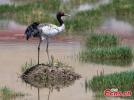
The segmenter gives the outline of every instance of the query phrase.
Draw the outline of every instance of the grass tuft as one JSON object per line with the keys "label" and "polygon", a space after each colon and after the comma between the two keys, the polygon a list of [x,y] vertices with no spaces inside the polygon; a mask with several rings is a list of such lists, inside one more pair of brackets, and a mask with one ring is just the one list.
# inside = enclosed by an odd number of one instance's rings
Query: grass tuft
{"label": "grass tuft", "polygon": [[104,47],[100,48],[87,49],[84,51],[80,52],[79,57],[80,57],[80,61],[85,62],[92,62],[100,64],[115,65],[120,66],[124,66],[131,65],[133,56],[132,49],[126,46],[115,46],[117,47],[103,48]]}
{"label": "grass tuft", "polygon": [[106,33],[105,34],[101,33],[99,34],[91,34],[91,36],[87,37],[86,42],[86,47],[91,48],[98,47],[96,48],[101,47],[108,47],[117,46],[118,44],[118,37],[112,34]]}
{"label": "grass tuft", "polygon": [[103,76],[105,75],[100,75],[93,77],[94,78],[90,80],[85,84],[88,84],[88,88],[90,88],[95,92],[97,93],[98,91],[103,97],[103,93],[105,89],[108,89],[117,88],[118,90],[123,92],[124,91],[132,91],[133,95],[132,93],[132,97],[134,97],[134,71],[125,71],[127,72],[116,73],[107,75]]}
{"label": "grass tuft", "polygon": [[31,60],[30,62],[27,62],[21,66],[21,72],[23,73],[27,70],[34,66],[35,65],[36,65],[32,59]]}
{"label": "grass tuft", "polygon": [[80,52],[79,56],[80,60],[80,61],[85,62],[92,62],[100,64],[115,65],[120,66],[124,66],[131,65],[132,63],[133,53],[131,48],[127,46],[120,46],[119,44],[119,40],[117,36],[116,35],[108,34],[108,33],[103,34],[99,33],[101,34],[92,34],[88,37],[87,37],[86,41],[85,45],[86,43],[86,49]]}
{"label": "grass tuft", "polygon": [[87,62],[88,58],[95,59],[112,59],[110,60],[117,59],[132,59],[133,55],[132,57],[133,53],[132,55],[132,49],[126,46],[116,46],[118,47],[104,48],[97,48],[89,49],[80,53],[81,57],[81,59],[82,57],[85,62],[86,60]]}
{"label": "grass tuft", "polygon": [[0,97],[4,99],[4,100],[7,99],[5,100],[9,99],[8,100],[12,98],[21,97],[26,95],[20,92],[16,92],[5,86],[6,87],[2,87],[0,90]]}

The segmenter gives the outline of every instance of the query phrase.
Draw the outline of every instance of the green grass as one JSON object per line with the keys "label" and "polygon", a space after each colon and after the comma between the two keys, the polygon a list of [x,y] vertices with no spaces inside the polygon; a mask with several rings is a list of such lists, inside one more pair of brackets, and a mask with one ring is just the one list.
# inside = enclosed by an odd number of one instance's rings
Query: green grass
{"label": "green grass", "polygon": [[8,100],[12,98],[21,97],[25,96],[26,95],[20,92],[16,92],[7,87],[3,87],[1,88],[0,89],[0,98],[2,98],[4,100]]}
{"label": "green grass", "polygon": [[134,14],[134,9],[133,11],[134,7],[134,2],[132,0],[128,1],[130,0],[113,0],[113,2],[107,5],[103,5],[95,9],[93,9],[91,10],[78,12],[74,17],[69,20],[66,21],[67,30],[76,33],[74,32],[78,33],[78,32],[82,33],[88,31],[93,32],[105,19],[106,18],[110,16],[115,17],[118,19],[130,22],[130,23],[134,23],[134,16],[133,18]]}
{"label": "green grass", "polygon": [[49,16],[47,15],[51,12],[55,12],[59,11],[60,4],[60,0],[48,0],[44,1],[40,1],[33,3],[31,3],[19,6],[13,5],[1,5],[0,8],[1,17],[8,18],[10,17],[10,19],[13,19],[19,22],[24,24],[28,24],[36,21],[42,22],[53,21],[54,23],[54,19],[53,17],[49,15]]}
{"label": "green grass", "polygon": [[21,66],[21,72],[23,73],[27,70],[34,66],[35,65],[36,65],[32,59],[30,62],[27,62]]}
{"label": "green grass", "polygon": [[99,75],[94,77],[90,80],[85,82],[87,84],[87,88],[91,88],[93,91],[97,93],[98,92],[102,94],[103,96],[103,92],[105,89],[118,88],[119,91],[132,91],[133,95],[132,93],[132,97],[134,97],[134,71],[128,71],[126,72],[116,73],[108,75]]}
{"label": "green grass", "polygon": [[47,0],[43,1],[39,1],[32,3],[22,5],[18,6],[14,5],[10,5],[6,4],[7,5],[1,5],[0,8],[0,12],[1,14],[5,13],[9,13],[16,12],[14,13],[22,12],[26,12],[27,14],[31,12],[32,11],[39,9],[45,10],[44,11],[44,13],[49,10],[50,11],[57,11],[59,8],[60,4],[60,0]]}
{"label": "green grass", "polygon": [[[54,13],[60,10],[63,10],[64,12],[64,8],[62,8],[60,0],[48,0],[43,2],[39,2],[28,4],[23,5],[19,6],[11,5],[4,5],[0,6],[0,9],[1,17],[8,18],[13,19],[19,22],[24,24],[28,24],[33,22],[36,21],[43,22],[48,23],[46,22],[56,23],[56,18],[50,15],[50,13],[54,12]],[[99,9],[94,9],[96,10],[88,11],[83,11],[78,13],[73,17],[72,17],[68,20],[65,21],[66,27],[68,32],[69,31],[73,32],[76,31],[81,31],[81,32],[90,30],[90,31],[92,30],[101,23],[101,19],[102,13]]]}
{"label": "green grass", "polygon": [[82,32],[82,33],[88,31],[88,32],[90,31],[91,32],[95,30],[105,19],[106,18],[110,17],[114,17],[120,20],[125,20],[123,21],[129,22],[133,24],[134,24],[134,4],[133,0],[112,0],[112,2],[111,3],[107,5],[103,5],[95,9],[90,10],[86,11],[82,11],[77,13],[71,20],[67,20],[67,30],[68,30],[75,33]]}
{"label": "green grass", "polygon": [[99,59],[103,59],[103,60],[107,59],[111,60],[118,59],[132,59],[133,55],[132,53],[132,49],[126,46],[115,46],[117,47],[103,48],[98,48],[88,49],[80,53],[80,56],[83,61],[87,61],[91,59],[97,59],[95,60]]}
{"label": "green grass", "polygon": [[91,34],[91,35],[87,37],[86,42],[86,46],[87,48],[91,48],[98,47],[96,48],[101,47],[108,47],[117,46],[119,44],[118,41],[118,37],[114,35],[107,33],[104,34],[102,33],[98,34]]}
{"label": "green grass", "polygon": [[119,44],[119,40],[117,36],[115,35],[114,35],[107,33],[100,33],[98,34],[92,34],[89,36],[87,38],[85,42],[86,49],[82,51],[79,53],[79,57],[80,61],[85,62],[91,62],[99,64],[113,65],[116,66],[130,66],[132,64],[133,58],[133,53],[132,48],[131,48],[127,46],[120,46]]}
{"label": "green grass", "polygon": [[132,49],[126,46],[118,46],[114,47],[106,48],[101,47],[103,48],[97,48],[87,49],[84,51],[80,52],[80,61],[87,62],[93,62],[105,64],[109,64],[120,65],[124,65],[124,66],[128,64],[128,65],[131,64],[133,56]]}
{"label": "green grass", "polygon": [[134,14],[134,4],[133,0],[113,0],[111,4],[110,2],[110,4],[106,5],[100,7],[101,10],[105,11],[103,14],[107,16],[109,16],[109,15],[117,18],[118,19],[126,21],[134,25],[134,16],[133,18]]}
{"label": "green grass", "polygon": [[67,20],[65,21],[67,30],[73,32],[71,31],[76,32],[74,31],[78,32],[82,32],[82,33],[86,31],[93,31],[96,26],[99,26],[102,21],[102,14],[100,10],[98,9],[94,9],[96,10],[87,11],[83,11],[78,13],[73,17],[69,20]]}

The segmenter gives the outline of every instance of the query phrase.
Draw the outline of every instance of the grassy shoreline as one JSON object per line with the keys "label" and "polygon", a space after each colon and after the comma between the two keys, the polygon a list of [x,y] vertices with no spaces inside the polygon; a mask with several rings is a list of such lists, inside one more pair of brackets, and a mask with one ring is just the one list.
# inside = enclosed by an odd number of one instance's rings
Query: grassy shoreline
{"label": "grassy shoreline", "polygon": [[99,96],[100,94],[103,98],[104,96],[103,94],[104,90],[108,89],[117,88],[118,90],[123,92],[124,91],[132,91],[132,96],[127,98],[134,98],[134,92],[133,94],[134,90],[133,84],[134,82],[133,83],[134,77],[134,71],[127,71],[125,72],[115,73],[107,75],[102,75],[104,74],[96,76],[95,76],[90,80],[86,81],[85,83],[88,89],[92,89],[95,93],[99,93]]}

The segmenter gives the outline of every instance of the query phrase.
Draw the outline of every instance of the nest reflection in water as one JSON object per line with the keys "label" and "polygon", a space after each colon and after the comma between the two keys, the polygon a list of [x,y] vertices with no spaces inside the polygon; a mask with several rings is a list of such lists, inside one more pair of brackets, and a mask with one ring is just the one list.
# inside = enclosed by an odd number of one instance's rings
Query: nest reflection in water
{"label": "nest reflection in water", "polygon": [[50,66],[49,64],[45,65],[47,64],[38,64],[40,65],[35,65],[32,67],[28,69],[23,73],[21,77],[24,82],[31,85],[32,86],[38,88],[51,88],[59,90],[65,87],[67,87],[71,85],[76,81],[74,80],[77,80],[82,77],[79,74],[75,73],[71,67],[67,66],[64,66],[62,63],[62,66],[58,67],[60,66]]}

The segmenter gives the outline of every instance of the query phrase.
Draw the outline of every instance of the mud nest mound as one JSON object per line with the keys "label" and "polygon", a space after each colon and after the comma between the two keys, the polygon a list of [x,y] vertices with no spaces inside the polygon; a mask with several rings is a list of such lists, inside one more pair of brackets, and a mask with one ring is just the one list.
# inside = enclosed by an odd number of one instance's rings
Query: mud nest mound
{"label": "mud nest mound", "polygon": [[76,81],[74,80],[78,80],[78,79],[82,77],[79,74],[75,73],[71,67],[64,66],[60,67],[62,66],[58,67],[60,66],[53,66],[42,64],[38,64],[40,65],[35,65],[28,69],[23,73],[21,77],[24,82],[31,85],[32,86],[38,88],[48,88],[59,89],[70,86],[71,85]]}

